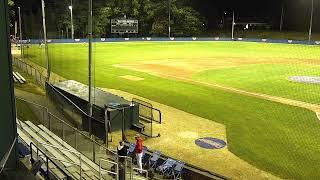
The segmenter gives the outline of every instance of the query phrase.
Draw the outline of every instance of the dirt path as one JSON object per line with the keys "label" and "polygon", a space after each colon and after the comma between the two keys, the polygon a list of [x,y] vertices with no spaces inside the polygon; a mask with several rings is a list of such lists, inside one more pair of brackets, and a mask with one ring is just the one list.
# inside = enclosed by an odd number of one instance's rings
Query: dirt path
{"label": "dirt path", "polygon": [[[213,172],[218,173],[233,179],[278,179],[278,178],[269,173],[258,169],[230,152],[227,147],[217,150],[209,150],[198,147],[195,143],[196,139],[204,137],[215,137],[227,141],[226,134],[226,127],[222,124],[217,123],[171,107],[128,93],[118,90],[114,90],[102,88],[102,89],[120,96],[130,101],[134,97],[152,103],[155,108],[161,109],[163,116],[163,124],[154,124],[154,131],[160,133],[162,137],[146,139],[144,143],[150,150],[158,150],[167,155],[187,162],[191,164]],[[114,143],[117,143],[120,139],[122,133],[114,133]],[[133,142],[134,140],[132,136],[126,137]]]}

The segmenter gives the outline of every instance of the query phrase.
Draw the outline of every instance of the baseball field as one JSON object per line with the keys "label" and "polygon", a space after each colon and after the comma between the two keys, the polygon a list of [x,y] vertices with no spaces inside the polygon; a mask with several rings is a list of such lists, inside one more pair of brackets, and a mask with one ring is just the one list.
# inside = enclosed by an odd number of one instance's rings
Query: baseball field
{"label": "baseball field", "polygon": [[[293,76],[320,76],[320,46],[239,42],[119,42],[117,43],[97,43],[93,44],[94,74],[95,87],[116,89],[136,95],[180,110],[225,125],[228,146],[228,150],[252,165],[260,169],[271,173],[281,178],[306,179],[320,179],[320,121],[315,113],[320,112],[320,84],[292,82],[288,79]],[[65,78],[87,83],[88,67],[88,47],[84,44],[49,44],[49,56],[53,72]],[[44,49],[35,44],[24,50],[27,59],[45,67]],[[210,161],[210,159],[199,159],[199,161]],[[196,131],[203,131],[199,127]],[[202,129],[207,131],[208,126]],[[186,126],[193,127],[191,123]]]}

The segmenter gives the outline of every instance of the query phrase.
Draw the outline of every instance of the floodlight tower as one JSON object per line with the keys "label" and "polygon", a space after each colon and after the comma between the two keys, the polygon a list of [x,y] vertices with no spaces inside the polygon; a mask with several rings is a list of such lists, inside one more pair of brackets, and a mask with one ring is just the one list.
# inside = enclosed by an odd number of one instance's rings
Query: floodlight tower
{"label": "floodlight tower", "polygon": [[73,17],[73,7],[72,0],[71,1],[71,5],[69,6],[70,14],[71,18],[70,16],[71,22],[71,38],[74,39],[74,32]]}

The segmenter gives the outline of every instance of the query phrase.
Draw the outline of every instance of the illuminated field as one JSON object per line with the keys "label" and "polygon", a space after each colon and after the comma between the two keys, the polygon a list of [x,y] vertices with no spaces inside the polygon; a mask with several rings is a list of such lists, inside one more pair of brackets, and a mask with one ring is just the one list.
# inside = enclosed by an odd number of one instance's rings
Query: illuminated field
{"label": "illuminated field", "polygon": [[[283,178],[308,179],[315,179],[320,177],[320,149],[320,122],[313,110],[292,106],[289,100],[296,100],[316,106],[320,103],[320,85],[296,83],[287,80],[291,76],[320,76],[320,46],[233,42],[127,42],[125,43],[94,43],[95,85],[99,87],[117,89],[146,98],[225,125],[227,130],[228,147],[230,151],[251,164]],[[49,49],[49,54],[54,72],[68,79],[72,79],[87,83],[87,47],[82,44],[50,44]],[[40,65],[45,66],[43,48],[35,45],[25,50],[29,59]],[[277,97],[284,97],[277,101]]]}

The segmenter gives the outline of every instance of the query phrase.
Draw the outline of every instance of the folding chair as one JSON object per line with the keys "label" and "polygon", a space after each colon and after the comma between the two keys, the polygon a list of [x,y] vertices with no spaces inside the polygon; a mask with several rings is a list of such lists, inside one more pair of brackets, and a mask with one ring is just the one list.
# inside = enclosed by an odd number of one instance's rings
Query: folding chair
{"label": "folding chair", "polygon": [[149,149],[145,146],[143,146],[142,155],[142,161],[145,157],[145,155],[148,150]]}
{"label": "folding chair", "polygon": [[175,160],[168,158],[164,163],[159,166],[158,166],[156,170],[160,172],[160,174],[162,173],[164,175],[170,175],[169,172],[170,174],[172,167],[173,169],[173,165],[177,162]]}
{"label": "folding chair", "polygon": [[131,143],[130,142],[129,147],[127,151],[127,156],[129,156],[133,158],[135,154],[134,151],[135,147],[135,143]]}
{"label": "folding chair", "polygon": [[157,151],[153,152],[153,153],[148,160],[144,165],[146,167],[148,167],[148,169],[152,169],[156,164],[161,155],[161,152],[160,151]]}
{"label": "folding chair", "polygon": [[173,179],[176,180],[181,178],[182,171],[184,167],[185,163],[181,161],[176,161],[175,166],[172,170],[171,175],[173,175]]}

